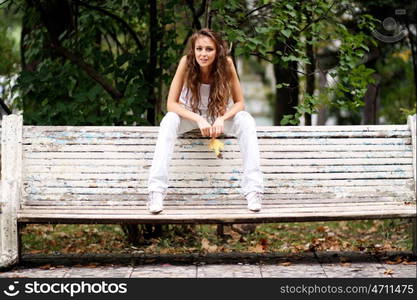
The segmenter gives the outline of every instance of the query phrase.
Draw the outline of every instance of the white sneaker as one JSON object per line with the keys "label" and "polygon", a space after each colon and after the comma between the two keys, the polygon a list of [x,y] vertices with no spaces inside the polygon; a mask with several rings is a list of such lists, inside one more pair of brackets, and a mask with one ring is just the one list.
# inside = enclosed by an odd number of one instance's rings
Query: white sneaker
{"label": "white sneaker", "polygon": [[250,193],[246,195],[246,197],[248,204],[247,206],[249,210],[256,212],[260,211],[261,210],[262,194],[263,193],[257,192],[250,192]]}
{"label": "white sneaker", "polygon": [[153,192],[153,191],[149,193],[148,198],[148,204],[147,202],[148,209],[151,213],[156,214],[160,213],[163,209],[163,201],[165,197],[165,194],[160,192]]}

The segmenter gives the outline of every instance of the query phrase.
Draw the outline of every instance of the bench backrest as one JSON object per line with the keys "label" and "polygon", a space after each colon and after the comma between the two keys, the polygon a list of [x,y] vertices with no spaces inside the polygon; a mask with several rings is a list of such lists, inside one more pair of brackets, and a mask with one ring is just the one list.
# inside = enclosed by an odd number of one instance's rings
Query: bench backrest
{"label": "bench backrest", "polygon": [[[413,151],[410,127],[406,125],[390,125],[386,126],[337,126],[257,127],[265,186],[265,205],[276,201],[300,204],[305,203],[325,205],[327,201],[343,201],[347,198],[354,198],[358,201],[377,202],[382,200],[405,201],[415,201],[415,176],[413,172]],[[147,180],[159,127],[109,127],[23,126],[22,152],[23,156],[23,181],[22,204],[26,206],[38,205],[55,206],[106,206],[145,205],[147,193]],[[209,140],[201,138],[197,132],[191,132],[179,137],[170,168],[170,187],[165,205],[241,205],[246,203],[240,193],[242,162],[237,140],[232,137],[224,137],[225,148],[223,152],[223,159],[217,159],[207,146]]]}

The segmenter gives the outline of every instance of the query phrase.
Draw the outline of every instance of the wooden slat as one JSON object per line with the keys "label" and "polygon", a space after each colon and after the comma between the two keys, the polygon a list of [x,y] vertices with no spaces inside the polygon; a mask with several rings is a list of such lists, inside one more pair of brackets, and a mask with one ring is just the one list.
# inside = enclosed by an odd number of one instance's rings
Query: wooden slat
{"label": "wooden slat", "polygon": [[[400,210],[409,212],[412,215],[416,215],[415,205],[391,204],[371,205],[364,203],[354,208],[351,206],[336,205],[296,206],[264,206],[260,214],[270,214],[278,216],[282,214],[319,212],[324,214],[329,213],[345,212],[356,213],[367,211]],[[137,209],[127,208],[115,210],[103,209],[99,208],[93,209],[88,209],[82,208],[78,209],[64,208],[56,209],[58,208],[47,209],[43,208],[22,210],[19,211],[20,213],[31,212],[38,214],[71,214],[90,215],[121,214],[134,216],[140,214],[150,215],[145,206],[142,206]],[[184,216],[197,214],[206,215],[218,215],[226,212],[229,214],[243,214],[248,212],[246,206],[242,205],[241,207],[235,206],[218,206],[210,209],[205,206],[201,206],[197,208],[188,207],[186,210],[181,207],[174,207],[166,206],[164,210],[167,214],[172,214]]]}
{"label": "wooden slat", "polygon": [[[336,206],[340,207],[344,206],[351,207],[367,206],[390,205],[416,206],[417,203],[390,197],[360,197],[335,198],[330,197],[325,199],[287,198],[289,199],[265,199],[262,203],[265,208],[274,208],[284,207],[288,208],[295,207],[331,207]],[[29,210],[33,209],[44,210],[73,210],[84,209],[88,210],[107,209],[114,210],[133,209],[142,209],[146,204],[146,200],[139,201],[119,201],[119,205],[103,204],[98,206],[87,201],[81,205],[74,204],[70,205],[61,202],[56,204],[39,201],[38,205],[34,204],[28,205],[25,203],[22,205],[21,210]],[[182,209],[217,209],[222,207],[231,208],[246,206],[246,201],[239,199],[217,202],[193,201],[183,201],[170,199],[164,201],[164,206],[167,207]]]}
{"label": "wooden slat", "polygon": [[[277,209],[283,208],[287,209],[301,207],[353,207],[370,207],[385,206],[390,205],[411,207],[416,205],[414,204],[405,204],[402,202],[382,201],[356,201],[354,202],[350,199],[344,199],[344,202],[336,201],[332,201],[332,198],[330,201],[322,203],[312,203],[306,202],[300,203],[296,201],[282,203],[280,202],[269,202],[263,203],[263,208],[268,209],[272,208]],[[143,210],[144,208],[144,204],[137,205],[123,206],[101,206],[99,207],[90,205],[78,206],[51,206],[43,205],[41,206],[31,205],[32,206],[22,205],[20,211],[53,211],[58,209],[61,212],[72,212],[80,210],[91,211],[96,212],[97,210],[104,211]],[[237,209],[241,210],[245,203],[232,203],[212,205],[202,205],[200,204],[190,205],[186,203],[179,203],[165,202],[164,207],[168,209],[193,210],[201,209],[206,210],[231,209]]]}
{"label": "wooden slat", "polygon": [[[45,196],[57,194],[59,195],[70,194],[82,194],[86,195],[97,194],[147,194],[147,186],[135,187],[113,187],[107,188],[103,187],[99,188],[93,186],[87,187],[48,187],[42,186],[26,185],[23,190],[29,194],[43,195]],[[375,195],[379,193],[398,193],[398,188],[392,187],[337,187],[339,188],[331,187],[267,187],[264,192],[276,194],[295,194],[300,193],[313,194],[330,193],[339,194],[346,193],[350,194],[361,193],[366,193],[369,195]],[[198,188],[186,187],[180,188],[176,187],[172,187],[169,189],[171,193],[176,194],[239,194],[240,187],[236,186],[237,187],[215,188],[210,188],[196,187]],[[404,193],[407,191],[403,191],[400,193]],[[413,192],[410,190],[406,192]]]}
{"label": "wooden slat", "polygon": [[[407,203],[415,205],[416,201],[413,195],[404,195],[398,194],[396,197],[380,196],[359,197],[362,195],[357,195],[350,197],[342,197],[336,198],[334,194],[327,197],[317,198],[313,196],[307,196],[301,197],[301,195],[291,197],[291,195],[282,195],[278,196],[268,194],[264,196],[263,205],[284,205],[296,203],[300,205],[307,204],[317,204],[364,203],[374,203],[381,202],[406,204]],[[129,206],[134,206],[138,205],[145,206],[148,198],[144,195],[134,196],[126,196],[122,197],[119,195],[101,195],[81,196],[77,195],[72,200],[67,196],[65,201],[60,201],[60,197],[33,199],[26,199],[23,204],[31,206],[55,206],[60,207],[69,206],[73,207],[78,206],[94,206],[98,208],[104,206],[124,207]],[[164,201],[165,205],[172,206],[192,205],[195,206],[202,205],[206,206],[231,205],[246,205],[246,201],[241,195],[230,195],[219,197],[214,197],[211,195],[182,195],[181,194],[168,196]]]}
{"label": "wooden slat", "polygon": [[[375,152],[305,152],[301,151],[293,152],[271,152],[265,151],[261,153],[261,159],[331,159],[338,158],[342,159],[349,158],[412,158],[412,151],[397,151]],[[56,151],[46,152],[33,152],[25,151],[23,154],[25,160],[32,159],[50,159],[55,158],[78,159],[134,159],[153,160],[153,152],[76,152],[60,152]],[[206,159],[217,160],[214,154],[210,152],[174,152],[173,157],[173,161],[178,160],[187,160]],[[233,152],[225,152],[223,155],[223,160],[227,160],[229,159],[236,160],[240,159],[240,156]]]}
{"label": "wooden slat", "polygon": [[269,213],[264,212],[254,213],[245,212],[232,214],[222,209],[218,214],[213,214],[207,215],[202,213],[181,215],[182,214],[173,214],[177,211],[164,212],[158,215],[152,215],[144,211],[137,211],[136,214],[123,214],[119,213],[115,214],[87,215],[50,213],[52,214],[38,214],[18,212],[18,221],[23,222],[49,222],[53,221],[58,222],[99,222],[103,223],[122,222],[157,223],[244,223],[279,222],[314,221],[337,220],[384,218],[406,218],[415,217],[415,210],[409,209],[361,211],[357,212],[342,211],[334,212],[325,211],[315,212],[307,212]]}
{"label": "wooden slat", "polygon": [[[409,158],[383,158],[341,159],[336,158],[332,159],[261,159],[261,165],[274,166],[309,166],[328,165],[333,166],[340,165],[342,166],[357,165],[412,165]],[[55,165],[66,166],[85,166],[83,165],[100,166],[104,165],[111,166],[148,166],[151,164],[151,160],[141,159],[120,159],[116,158],[110,159],[85,159],[63,158],[57,158],[45,159],[42,158],[38,159],[25,159],[25,166],[34,166],[38,165],[45,166]],[[209,160],[205,159],[195,159],[193,160],[187,160],[186,165],[189,166],[199,166],[203,165],[208,166],[222,166],[226,164],[229,166],[235,166],[242,167],[241,159],[233,159],[229,160],[221,159],[215,159]],[[171,161],[171,166],[184,166],[185,162],[182,160],[175,159]]]}
{"label": "wooden slat", "polygon": [[[261,132],[300,132],[333,131],[337,132],[344,131],[378,131],[376,132],[385,131],[409,131],[408,125],[333,125],[331,126],[287,126],[283,127],[277,126],[258,126],[257,130]],[[149,132],[157,133],[160,127],[150,126],[33,126],[27,125],[23,127],[25,133],[48,132],[95,132]]]}
{"label": "wooden slat", "polygon": [[[375,179],[373,180],[322,180],[306,181],[300,180],[296,181],[288,180],[278,182],[270,180],[264,180],[264,185],[266,188],[271,187],[284,187],[301,188],[308,187],[313,188],[328,187],[335,188],[339,187],[344,188],[359,188],[366,187],[372,189],[378,189],[383,188],[397,190],[399,185],[410,186],[410,191],[413,184],[412,179]],[[83,187],[104,188],[119,187],[117,188],[138,187],[143,187],[147,186],[147,180],[97,180],[89,179],[81,180],[77,177],[75,180],[69,179],[50,179],[34,180],[33,177],[29,177],[23,186],[44,187],[60,187],[64,186],[69,187]],[[238,186],[239,182],[230,183],[223,180],[215,181],[175,181],[171,180],[171,187],[173,186],[177,188],[183,187],[192,188],[205,188],[228,187],[233,187]]]}
{"label": "wooden slat", "polygon": [[[355,200],[360,201],[400,201],[415,202],[414,196],[411,192],[383,193],[375,193],[368,195],[360,194],[336,193],[326,192],[313,194],[298,193],[294,194],[288,193],[277,194],[265,193],[263,201],[279,202],[279,203],[288,201],[307,202],[313,203],[318,202],[326,202],[330,199],[337,201]],[[135,193],[137,194],[75,194],[53,195],[49,198],[44,195],[34,194],[27,194],[25,198],[25,202],[34,201],[41,201],[54,202],[63,204],[65,200],[73,203],[77,202],[88,202],[102,204],[109,201],[115,204],[129,202],[142,202],[147,200],[147,194]],[[190,202],[195,203],[199,202],[222,203],[247,202],[240,193],[226,194],[174,194],[172,193],[167,195],[165,202]]]}
{"label": "wooden slat", "polygon": [[[347,139],[333,138],[303,138],[305,139],[283,138],[258,138],[258,145],[345,145],[411,145],[411,138],[377,138],[351,138]],[[157,142],[155,138],[138,138],[124,137],[120,138],[108,137],[102,138],[104,137],[84,137],[86,138],[67,136],[62,137],[43,137],[29,138],[25,140],[24,145],[33,145],[48,146],[57,144],[60,145],[139,145],[153,145]],[[207,138],[205,139],[178,139],[177,146],[208,146],[210,140]],[[221,139],[226,146],[234,144],[238,144],[236,139]]]}
{"label": "wooden slat", "polygon": [[[335,193],[326,193],[306,194],[302,193],[292,194],[273,194],[265,193],[263,202],[290,202],[292,201],[313,203],[318,202],[328,202],[330,198],[336,201],[364,201],[397,201],[416,202],[415,197],[413,193],[408,192],[398,193],[374,193],[369,195],[361,194]],[[51,195],[48,198],[46,195],[32,194],[24,195],[25,203],[34,202],[50,203],[55,205],[63,204],[67,202],[77,205],[84,205],[90,203],[90,205],[102,205],[111,203],[115,205],[142,202],[147,201],[147,194],[142,194],[139,193],[135,194],[77,194]],[[243,196],[237,193],[233,194],[168,194],[164,202],[174,202],[205,203],[247,203]]]}
{"label": "wooden slat", "polygon": [[[329,210],[334,211],[345,211],[380,210],[386,208],[393,207],[403,209],[411,209],[417,206],[400,202],[363,202],[359,203],[350,201],[349,199],[345,199],[345,203],[317,203],[313,204],[309,203],[304,203],[299,205],[295,201],[291,204],[279,204],[275,203],[268,205],[263,204],[263,210],[268,213],[275,212],[275,213],[282,212],[307,211],[325,211]],[[186,214],[201,211],[205,213],[218,213],[221,208],[232,212],[242,213],[242,209],[246,211],[246,205],[239,207],[239,205],[223,205],[213,206],[209,208],[204,205],[165,205],[168,210],[176,210],[178,214]],[[89,206],[87,207],[80,206],[76,207],[65,207],[59,208],[59,213],[79,213],[94,214],[117,213],[111,206],[99,207]],[[134,210],[137,209],[142,210],[147,208],[142,206],[131,206],[123,208],[118,207],[117,211],[125,211],[128,213],[135,214]],[[43,207],[37,206],[35,211],[46,213],[57,213],[57,207]],[[25,207],[29,211],[34,209],[27,207]]]}
{"label": "wooden slat", "polygon": [[[61,203],[49,201],[29,201],[24,203],[25,207],[55,207],[56,211],[62,208],[85,207],[94,206],[97,210],[102,207],[111,206],[123,209],[131,209],[131,207],[137,207],[146,208],[147,205],[145,201],[131,201],[115,202],[110,200],[103,203],[98,203],[91,201]],[[175,201],[168,201],[164,203],[164,207],[175,207],[182,209],[186,205],[198,208],[199,207],[211,208],[232,207],[246,207],[246,201],[236,201],[227,201],[217,202],[207,201],[203,202],[181,201],[173,202]],[[367,202],[364,198],[361,201],[349,202],[345,199],[340,199],[337,201],[328,201],[316,202],[318,206],[329,204],[330,205],[348,203],[354,205],[363,203],[371,204],[374,202]],[[287,203],[282,203],[283,206],[295,203],[300,207],[309,202],[288,201]],[[400,205],[408,206],[413,205],[415,206],[415,202],[407,201],[395,201]],[[263,201],[263,207],[267,207],[276,205],[276,203],[272,201]]]}
{"label": "wooden slat", "polygon": [[[349,173],[305,173],[301,174],[293,173],[264,174],[264,178],[268,180],[274,180],[278,181],[283,180],[318,180],[369,179],[405,179],[412,178],[412,173],[402,172],[367,172]],[[116,180],[148,180],[148,172],[134,173],[133,172],[119,173],[110,172],[106,173],[91,173],[81,174],[78,172],[53,174],[49,173],[33,173],[26,177],[25,180],[31,179],[38,180],[42,178],[48,179],[52,179],[56,178],[61,179],[93,179]],[[171,172],[169,177],[173,180],[183,180],[206,181],[225,180],[230,182],[239,181],[239,174],[185,174],[181,172]]]}
{"label": "wooden slat", "polygon": [[[94,206],[98,207],[112,205],[116,207],[125,206],[146,205],[148,196],[142,195],[136,197],[130,196],[112,198],[111,195],[101,195],[85,196],[75,195],[72,201],[70,196],[63,197],[57,196],[49,198],[40,198],[36,199],[28,198],[23,202],[25,205],[46,206]],[[358,195],[347,196],[336,198],[337,196],[333,194],[322,198],[303,198],[299,196],[291,198],[288,195],[286,199],[284,196],[272,198],[265,197],[263,200],[263,205],[273,205],[280,204],[284,205],[296,203],[300,205],[305,204],[329,204],[350,202],[363,203],[372,203],[380,201],[384,201],[388,203],[408,203],[415,204],[415,198],[411,195],[402,195],[400,194],[395,197],[381,196],[377,197],[372,195],[367,199]],[[229,194],[227,198],[222,196],[214,197],[211,195],[177,195],[177,197],[168,197],[164,200],[165,205],[176,205],[181,206],[186,204],[195,206],[202,205],[206,206],[227,205],[246,205],[247,201],[238,195],[233,196]]]}
{"label": "wooden slat", "polygon": [[[264,166],[260,169],[265,173],[296,173],[300,174],[307,173],[330,173],[373,172],[397,172],[412,177],[412,173],[413,169],[412,165],[358,165],[336,166]],[[24,172],[30,173],[68,173],[72,172],[87,173],[124,173],[147,172],[151,165],[126,165],[122,166],[118,165],[69,165],[65,166],[59,165],[25,165]],[[236,174],[241,172],[240,167],[220,166],[206,166],[203,168],[195,168],[195,166],[177,165],[170,169],[171,174],[180,173],[207,174]]]}
{"label": "wooden slat", "polygon": [[[260,152],[267,151],[287,152],[290,151],[318,152],[327,151],[337,152],[356,151],[412,151],[411,145],[347,145],[343,147],[339,145],[278,145],[259,145]],[[63,151],[64,152],[130,152],[134,151],[145,152],[153,152],[156,146],[152,145],[73,145],[45,144],[47,145],[23,145],[24,151],[35,152]],[[206,145],[177,145],[174,151],[201,152],[210,152]],[[240,152],[239,145],[229,145],[224,147],[223,152]]]}
{"label": "wooden slat", "polygon": [[[398,131],[322,131],[318,130],[314,131],[259,131],[258,127],[257,135],[259,139],[274,139],[301,138],[305,139],[326,138],[336,138],[340,139],[345,138],[410,138],[410,130]],[[104,139],[109,138],[120,139],[127,138],[156,140],[157,136],[157,132],[153,133],[147,132],[98,132],[89,131],[80,133],[72,132],[59,132],[51,134],[50,133],[40,132],[33,134],[25,134],[25,140],[30,139],[42,138],[46,137],[50,138],[61,139],[69,137],[75,139]],[[200,134],[189,134],[187,133],[178,137],[181,142],[182,139],[197,140],[204,139],[208,140],[208,138],[202,138]],[[225,135],[221,135],[219,139],[233,139],[236,137]]]}

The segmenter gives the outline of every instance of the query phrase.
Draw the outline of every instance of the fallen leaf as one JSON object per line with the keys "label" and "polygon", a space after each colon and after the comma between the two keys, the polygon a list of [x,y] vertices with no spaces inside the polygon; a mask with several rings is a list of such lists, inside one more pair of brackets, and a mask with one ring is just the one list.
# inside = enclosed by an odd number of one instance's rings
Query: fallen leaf
{"label": "fallen leaf", "polygon": [[265,238],[261,238],[260,241],[261,247],[262,245],[263,250],[266,250],[268,243],[268,242]]}
{"label": "fallen leaf", "polygon": [[203,238],[201,242],[202,246],[202,249],[208,252],[208,253],[212,253],[217,251],[217,246],[215,245],[210,245],[209,241],[205,238]]}
{"label": "fallen leaf", "polygon": [[284,262],[279,264],[282,266],[289,266],[293,264],[290,262]]}
{"label": "fallen leaf", "polygon": [[320,226],[315,229],[319,232],[324,232],[328,231],[329,227],[328,229],[328,226]]}
{"label": "fallen leaf", "polygon": [[249,251],[251,252],[258,253],[264,253],[265,251],[263,246],[259,244],[258,245],[249,247]]}
{"label": "fallen leaf", "polygon": [[54,268],[50,265],[52,264],[45,264],[47,265],[43,265],[38,268],[45,270],[48,270]]}
{"label": "fallen leaf", "polygon": [[394,271],[390,269],[387,270],[383,273],[386,275],[390,275],[394,274]]}
{"label": "fallen leaf", "polygon": [[220,152],[224,147],[224,144],[220,140],[213,138],[210,141],[209,146],[208,144],[209,149],[214,151],[218,159],[219,158],[223,158]]}
{"label": "fallen leaf", "polygon": [[384,262],[391,265],[395,264],[399,264],[403,262],[404,260],[405,259],[399,256],[396,256],[395,260],[388,260]]}

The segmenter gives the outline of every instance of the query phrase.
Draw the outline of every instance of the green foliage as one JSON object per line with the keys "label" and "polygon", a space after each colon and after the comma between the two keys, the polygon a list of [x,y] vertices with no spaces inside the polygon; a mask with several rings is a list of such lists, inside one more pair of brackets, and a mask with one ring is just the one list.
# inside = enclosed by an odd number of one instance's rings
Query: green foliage
{"label": "green foliage", "polygon": [[[237,55],[249,56],[254,55],[272,63],[287,67],[290,61],[294,61],[303,66],[310,63],[305,50],[308,43],[317,48],[325,49],[337,48],[337,61],[335,65],[329,66],[328,70],[334,79],[333,83],[327,87],[326,93],[333,98],[328,104],[340,109],[357,110],[363,106],[363,97],[367,89],[368,84],[373,82],[372,75],[374,71],[363,64],[364,55],[368,52],[371,45],[376,45],[369,32],[375,27],[376,21],[370,15],[361,14],[355,18],[356,23],[348,28],[344,23],[346,18],[352,17],[351,3],[345,0],[339,1],[318,0],[314,1],[295,1],[291,0],[263,2],[267,4],[264,8],[255,11],[245,7],[241,1],[231,0],[226,2],[218,0],[213,2],[213,6],[217,9],[220,16],[226,15],[234,17],[220,18],[216,19],[219,28],[222,28],[230,40],[234,41]],[[302,112],[314,112],[322,103],[317,100],[313,101],[307,97],[308,93],[302,92],[303,97],[295,115],[291,116],[286,116],[281,124],[298,124]],[[285,44],[284,51],[274,49],[277,42]],[[287,85],[279,84],[276,89],[291,88],[298,88]]]}
{"label": "green foliage", "polygon": [[17,42],[12,38],[13,32],[13,28],[7,24],[12,21],[12,18],[7,15],[6,11],[0,10],[0,75],[4,75],[8,76],[12,74],[18,70],[19,54],[18,56]]}
{"label": "green foliage", "polygon": [[[59,36],[60,44],[95,71],[98,76],[111,88],[121,94],[121,98],[116,98],[101,84],[83,68],[63,56],[50,47],[50,38],[47,29],[41,21],[39,14],[34,8],[22,6],[31,30],[25,38],[25,47],[24,58],[31,67],[21,72],[15,90],[21,93],[16,106],[24,111],[25,124],[64,125],[150,125],[145,117],[146,110],[155,106],[148,101],[156,96],[161,98],[165,95],[157,94],[163,85],[168,85],[172,77],[172,66],[177,63],[182,46],[177,39],[175,28],[175,1],[166,1],[157,8],[158,27],[156,31],[157,46],[155,51],[151,50],[150,26],[149,22],[150,14],[149,1],[88,1],[89,6],[78,6],[75,31],[66,30]],[[156,67],[150,69],[151,54],[156,56]],[[71,24],[64,24],[69,30]]]}
{"label": "green foliage", "polygon": [[[61,45],[93,68],[102,79],[121,94],[120,98],[113,96],[81,68],[52,49],[47,31],[36,9],[28,6],[29,1],[9,1],[8,5],[24,16],[24,23],[28,30],[23,43],[25,65],[14,90],[20,97],[16,108],[23,109],[26,124],[113,125],[149,124],[145,119],[145,111],[154,106],[150,98],[165,102],[168,87],[183,49],[185,41],[194,23],[189,6],[191,2],[172,0],[157,1],[157,23],[151,29],[149,0],[84,1],[95,8],[79,5],[75,11],[75,30],[63,31],[59,38]],[[228,41],[232,43],[234,56],[254,57],[285,67],[289,67],[291,62],[297,62],[300,86],[292,86],[288,83],[277,84],[276,89],[299,89],[301,97],[295,114],[284,118],[282,124],[299,124],[299,117],[304,113],[316,112],[319,107],[325,105],[331,109],[346,110],[356,114],[363,105],[363,97],[369,84],[373,82],[374,70],[364,65],[367,52],[376,45],[370,33],[376,26],[376,20],[366,13],[365,1],[300,0],[264,1],[212,0],[209,6],[212,28],[223,33]],[[388,107],[390,103],[395,103],[394,112],[385,107],[380,114],[390,122],[401,122],[406,115],[397,112],[416,110],[410,103],[415,100],[415,87],[409,83],[412,73],[410,61],[400,66],[401,62],[389,60],[389,65],[377,66],[378,71],[388,75],[389,80],[384,80],[381,90],[382,103]],[[302,69],[310,63],[306,50],[307,45],[312,45],[318,56],[332,52],[330,62],[319,61],[317,68],[331,75],[332,79],[320,94],[320,102],[316,96],[314,102],[305,90],[306,75]],[[18,56],[12,43],[5,25],[6,19],[0,18],[0,72],[16,72]],[[151,31],[156,34],[157,46],[151,49]],[[193,2],[195,11],[199,8],[200,2]],[[152,57],[157,59],[156,65],[151,68]],[[277,43],[285,45],[284,49],[277,50]],[[206,15],[200,15],[200,23],[204,22]],[[405,76],[390,76],[399,72]],[[400,92],[402,96],[398,98],[395,91]],[[161,120],[162,114],[155,118]]]}
{"label": "green foliage", "polygon": [[16,17],[7,10],[0,7],[0,99],[5,102],[5,104],[9,106],[9,102],[13,102],[13,95],[11,92],[13,84],[13,78],[15,78],[19,68],[19,55],[17,39],[16,38],[18,34],[18,30],[16,30]]}
{"label": "green foliage", "polygon": [[412,80],[413,76],[413,68],[411,62],[412,59],[410,50],[404,47],[392,47],[390,52],[386,56],[386,57],[377,64],[377,69],[381,76],[381,86],[380,90],[381,106],[378,116],[384,118],[388,124],[402,124],[406,123],[408,115],[416,114],[416,88]]}
{"label": "green foliage", "polygon": [[299,125],[300,123],[300,119],[305,113],[310,114],[317,113],[318,106],[320,102],[319,98],[317,96],[313,96],[306,94],[303,97],[303,102],[297,106],[295,107],[296,111],[297,112],[293,115],[285,115],[281,121],[281,125],[289,125],[287,124],[295,125]]}
{"label": "green foliage", "polygon": [[14,50],[15,46],[15,40],[11,39],[6,26],[4,26],[3,21],[0,20],[0,75],[9,75],[18,70],[18,53]]}

